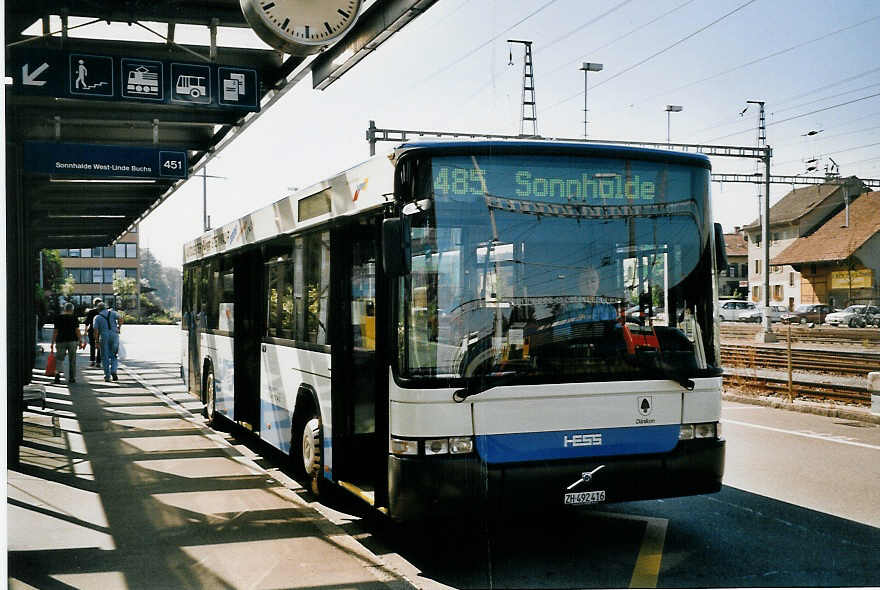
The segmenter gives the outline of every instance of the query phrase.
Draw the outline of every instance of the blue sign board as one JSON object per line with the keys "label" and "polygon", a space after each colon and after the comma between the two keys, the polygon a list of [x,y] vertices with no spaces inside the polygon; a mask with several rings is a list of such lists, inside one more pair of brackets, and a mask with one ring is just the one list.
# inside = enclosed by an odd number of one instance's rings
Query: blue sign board
{"label": "blue sign board", "polygon": [[114,56],[84,54],[32,47],[12,47],[10,51],[9,74],[13,76],[16,93],[87,99],[117,100],[169,104],[186,104],[200,107],[260,111],[258,70],[207,63],[187,63]]}
{"label": "blue sign board", "polygon": [[114,96],[114,69],[113,58],[105,56],[99,56],[71,53],[69,57],[69,93],[74,96],[101,97],[109,98]]}
{"label": "blue sign board", "polygon": [[23,156],[23,168],[26,173],[53,175],[57,177],[96,178],[133,178],[156,179],[160,178],[183,179],[187,178],[187,156],[186,151],[144,147],[29,141],[24,143]]}
{"label": "blue sign board", "polygon": [[226,106],[254,108],[258,107],[259,99],[257,88],[256,70],[218,66],[218,101],[220,105]]}
{"label": "blue sign board", "polygon": [[200,104],[211,104],[214,94],[211,82],[211,69],[208,65],[174,63],[170,65],[170,74],[172,86],[171,91],[171,101],[177,103]]}
{"label": "blue sign board", "polygon": [[121,58],[121,66],[120,93],[123,98],[136,101],[152,101],[163,102],[165,98],[164,75],[163,63],[157,61],[125,58]]}

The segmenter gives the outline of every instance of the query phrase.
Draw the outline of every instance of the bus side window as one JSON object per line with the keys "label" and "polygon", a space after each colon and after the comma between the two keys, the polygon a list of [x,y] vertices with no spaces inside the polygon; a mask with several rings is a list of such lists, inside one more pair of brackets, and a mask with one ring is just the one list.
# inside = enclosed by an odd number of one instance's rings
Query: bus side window
{"label": "bus side window", "polygon": [[219,259],[215,258],[208,264],[206,277],[207,285],[206,302],[207,328],[211,330],[218,330],[219,314],[220,280],[219,263]]}
{"label": "bus side window", "polygon": [[303,257],[305,307],[305,332],[302,336],[304,341],[315,344],[329,344],[327,337],[327,319],[329,310],[330,260],[330,241],[329,232],[324,231],[306,236]]}
{"label": "bus side window", "polygon": [[229,260],[224,261],[224,268],[220,276],[219,291],[220,295],[218,307],[219,316],[218,321],[218,329],[232,333],[234,332],[234,268]]}
{"label": "bus side window", "polygon": [[181,305],[182,324],[182,329],[189,330],[189,315],[191,311],[192,273],[192,268],[185,268],[183,275],[183,291]]}
{"label": "bus side window", "polygon": [[280,264],[276,263],[267,263],[265,267],[267,276],[267,296],[266,311],[267,315],[266,328],[266,335],[269,337],[280,337],[279,330],[280,304],[281,295],[280,290]]}

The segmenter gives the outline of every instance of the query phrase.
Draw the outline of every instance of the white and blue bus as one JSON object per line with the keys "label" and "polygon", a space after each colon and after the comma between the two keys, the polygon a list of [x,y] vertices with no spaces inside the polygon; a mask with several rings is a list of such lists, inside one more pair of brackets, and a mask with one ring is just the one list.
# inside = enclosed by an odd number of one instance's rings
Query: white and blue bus
{"label": "white and blue bus", "polygon": [[579,505],[716,492],[721,488],[725,447],[720,431],[721,381],[716,275],[725,264],[720,228],[711,222],[709,160],[700,155],[602,145],[532,141],[410,142],[206,234],[184,246],[183,369],[190,390],[202,397],[207,417],[235,421],[289,456],[313,490],[332,481],[397,520],[477,504]]}

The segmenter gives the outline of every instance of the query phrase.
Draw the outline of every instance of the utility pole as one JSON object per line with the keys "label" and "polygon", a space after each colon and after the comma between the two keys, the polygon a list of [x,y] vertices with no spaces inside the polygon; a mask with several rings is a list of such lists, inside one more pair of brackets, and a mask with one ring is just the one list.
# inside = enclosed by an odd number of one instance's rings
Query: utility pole
{"label": "utility pole", "polygon": [[209,175],[207,173],[207,165],[202,167],[201,173],[203,188],[203,231],[207,232],[211,229],[210,218],[207,213],[207,178],[227,179],[223,176]]}
{"label": "utility pole", "polygon": [[747,104],[757,104],[759,108],[758,135],[758,147],[765,149],[765,154],[762,159],[765,167],[764,173],[765,185],[761,229],[763,257],[764,258],[762,267],[763,275],[763,303],[764,307],[763,320],[763,330],[758,335],[758,340],[762,342],[775,342],[776,339],[772,332],[769,316],[767,314],[770,303],[770,268],[769,259],[770,255],[769,242],[770,208],[769,201],[770,179],[770,160],[772,151],[766,144],[766,126],[764,101],[756,101],[748,100]]}
{"label": "utility pole", "polygon": [[[520,136],[525,137],[539,137],[538,132],[535,91],[532,55],[532,41],[508,39],[508,43],[518,43],[524,45],[523,83],[522,91]],[[531,125],[532,134],[526,134],[525,128],[527,124]],[[509,65],[513,64],[511,50]]]}
{"label": "utility pole", "polygon": [[587,73],[590,71],[600,71],[603,69],[604,65],[600,63],[584,62],[583,61],[581,69],[584,73],[584,139],[588,137],[587,127],[588,119],[588,112],[587,93],[588,89],[587,82]]}

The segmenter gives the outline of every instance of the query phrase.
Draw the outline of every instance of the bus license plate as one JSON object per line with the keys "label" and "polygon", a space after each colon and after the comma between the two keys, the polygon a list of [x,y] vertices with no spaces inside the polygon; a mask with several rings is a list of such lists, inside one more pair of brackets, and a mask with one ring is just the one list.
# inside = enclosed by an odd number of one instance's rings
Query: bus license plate
{"label": "bus license plate", "polygon": [[564,504],[569,505],[593,504],[605,501],[605,490],[598,490],[596,491],[570,493],[566,493],[564,499]]}

